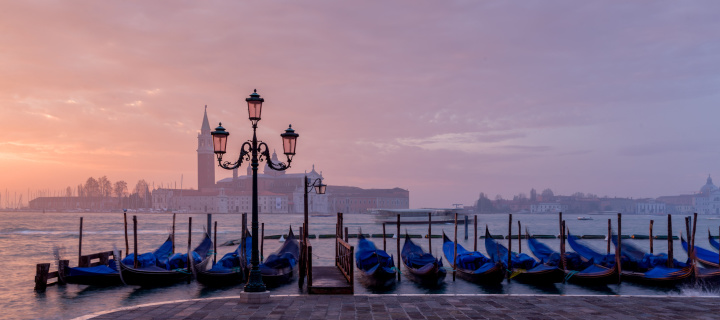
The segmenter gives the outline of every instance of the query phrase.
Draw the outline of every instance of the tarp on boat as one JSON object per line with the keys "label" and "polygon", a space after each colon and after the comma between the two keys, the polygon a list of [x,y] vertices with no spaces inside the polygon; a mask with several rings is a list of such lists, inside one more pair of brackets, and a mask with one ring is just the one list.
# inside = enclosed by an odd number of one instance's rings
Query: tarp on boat
{"label": "tarp on boat", "polygon": [[374,244],[374,243],[366,239],[361,235],[359,235],[358,246],[356,254],[356,264],[359,269],[367,271],[377,266],[388,267],[394,267],[394,261],[388,253],[382,250],[378,250]]}
{"label": "tarp on boat", "polygon": [[68,276],[81,276],[102,275],[117,274],[118,272],[117,264],[114,259],[110,259],[107,265],[102,265],[91,267],[78,267],[70,268]]}
{"label": "tarp on boat", "polygon": [[[457,267],[463,269],[472,271],[474,273],[481,273],[494,267],[495,263],[489,258],[477,251],[469,251],[459,244],[457,244]],[[443,251],[448,262],[452,265],[453,263],[453,256],[455,243],[445,237],[446,240],[443,244]]]}
{"label": "tarp on boat", "polygon": [[[507,268],[508,249],[493,239],[486,228],[486,235],[485,242],[486,250],[493,262],[500,262]],[[530,270],[541,264],[529,255],[522,253],[511,252],[511,261],[513,269],[521,269]]]}
{"label": "tarp on boat", "polygon": [[423,251],[421,247],[416,244],[406,235],[405,242],[401,252],[401,256],[406,263],[413,268],[418,269],[430,264],[434,265],[435,263],[442,267],[442,262],[435,258],[431,253],[427,253]]}

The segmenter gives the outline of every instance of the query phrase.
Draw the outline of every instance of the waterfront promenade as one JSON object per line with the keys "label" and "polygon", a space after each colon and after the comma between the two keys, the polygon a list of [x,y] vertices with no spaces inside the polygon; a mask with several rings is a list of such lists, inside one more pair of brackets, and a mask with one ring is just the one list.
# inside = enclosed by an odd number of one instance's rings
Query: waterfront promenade
{"label": "waterfront promenade", "polygon": [[218,298],[178,301],[127,308],[85,316],[77,319],[290,319],[383,319],[387,320],[408,319],[619,319],[718,319],[720,315],[720,297],[650,296],[568,296],[546,295],[361,295],[349,296],[301,295],[277,295],[271,297],[271,302],[266,304],[243,304],[236,298]]}

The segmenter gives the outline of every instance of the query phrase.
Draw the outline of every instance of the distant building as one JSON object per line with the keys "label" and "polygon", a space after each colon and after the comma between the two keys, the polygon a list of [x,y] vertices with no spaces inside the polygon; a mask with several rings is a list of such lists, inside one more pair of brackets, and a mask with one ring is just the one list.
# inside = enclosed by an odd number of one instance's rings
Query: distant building
{"label": "distant building", "polygon": [[667,214],[666,204],[661,202],[657,202],[656,200],[652,199],[645,199],[645,201],[638,201],[636,204],[636,214]]}
{"label": "distant building", "polygon": [[534,204],[530,205],[530,213],[554,213],[566,211],[568,210],[568,206],[564,204],[556,203],[537,203],[539,204]]}
{"label": "distant building", "polygon": [[655,199],[659,202],[662,202],[666,204],[666,210],[668,214],[691,214],[695,211],[695,207],[693,204],[693,199],[696,195],[678,195],[674,196],[662,196]]}
{"label": "distant building", "polygon": [[[232,177],[215,182],[215,168],[217,164],[213,150],[211,132],[206,110],[205,110],[198,139],[197,157],[198,161],[198,190],[156,189],[152,191],[152,208],[156,210],[167,210],[185,212],[212,213],[233,213],[250,212],[252,207],[252,169],[248,163],[246,167],[246,175],[239,175],[237,169],[233,171]],[[409,191],[401,188],[385,189],[364,189],[356,187],[338,186],[329,185],[325,195],[319,195],[312,191],[308,194],[308,212],[313,213],[332,213],[336,212],[353,213],[366,213],[370,210],[379,208],[398,209],[409,209]],[[309,173],[290,173],[272,170],[265,161],[265,166],[259,168],[258,173],[259,213],[304,213],[304,189],[306,175],[311,182],[324,177],[313,168]],[[277,154],[273,152],[270,159],[274,162],[278,162]]]}
{"label": "distant building", "polygon": [[698,194],[693,197],[693,204],[695,211],[699,214],[720,214],[720,191],[717,186],[714,185],[710,176],[707,177],[706,184],[701,187]]}
{"label": "distant building", "polygon": [[611,211],[621,213],[632,214],[636,213],[637,208],[636,204],[636,200],[628,198],[601,198],[599,206],[601,211]]}

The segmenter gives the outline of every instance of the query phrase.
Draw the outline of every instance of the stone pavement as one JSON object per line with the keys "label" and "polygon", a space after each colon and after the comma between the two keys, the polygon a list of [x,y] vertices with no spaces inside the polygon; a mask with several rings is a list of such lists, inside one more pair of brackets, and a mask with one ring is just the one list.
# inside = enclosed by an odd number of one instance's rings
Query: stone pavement
{"label": "stone pavement", "polygon": [[103,314],[88,315],[77,319],[286,319],[466,319],[659,319],[720,319],[720,297],[649,296],[568,296],[546,295],[359,295],[353,296],[329,295],[293,295],[289,296],[272,296],[269,304],[241,304],[238,298],[216,298],[181,301],[122,309]]}

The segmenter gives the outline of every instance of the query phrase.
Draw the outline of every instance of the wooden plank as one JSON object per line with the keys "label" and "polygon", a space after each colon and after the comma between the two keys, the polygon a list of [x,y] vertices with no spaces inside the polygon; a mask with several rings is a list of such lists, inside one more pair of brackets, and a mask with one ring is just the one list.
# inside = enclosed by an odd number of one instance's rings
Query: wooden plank
{"label": "wooden plank", "polygon": [[312,285],[308,287],[308,292],[311,294],[354,294],[353,286],[349,284],[345,277],[337,267],[333,266],[315,266],[312,271]]}

